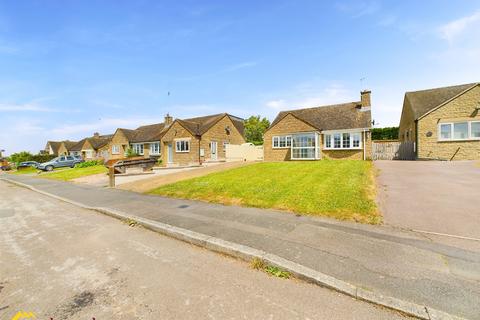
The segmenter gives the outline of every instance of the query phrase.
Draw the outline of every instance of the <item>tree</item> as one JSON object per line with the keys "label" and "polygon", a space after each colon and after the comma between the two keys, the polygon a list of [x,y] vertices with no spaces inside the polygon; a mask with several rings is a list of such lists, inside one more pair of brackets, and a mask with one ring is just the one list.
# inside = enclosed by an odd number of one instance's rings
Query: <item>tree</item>
{"label": "tree", "polygon": [[21,151],[21,152],[11,154],[9,158],[8,157],[9,161],[13,162],[17,164],[21,162],[27,161],[31,161],[31,158],[34,156],[29,152],[25,151]]}
{"label": "tree", "polygon": [[251,116],[244,122],[245,132],[246,141],[252,143],[256,145],[263,145],[263,135],[270,125],[270,121],[265,117],[261,119],[260,115],[255,116]]}
{"label": "tree", "polygon": [[399,127],[386,127],[384,128],[373,128],[372,131],[372,140],[396,140],[400,137],[398,137],[399,131]]}

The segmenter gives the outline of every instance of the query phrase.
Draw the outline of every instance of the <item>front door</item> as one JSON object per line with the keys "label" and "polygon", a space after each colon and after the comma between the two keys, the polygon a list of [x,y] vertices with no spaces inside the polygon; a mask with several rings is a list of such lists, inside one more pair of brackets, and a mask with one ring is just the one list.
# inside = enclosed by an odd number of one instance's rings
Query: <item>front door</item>
{"label": "front door", "polygon": [[211,141],[211,145],[210,143],[211,149],[211,160],[217,160],[217,142],[215,141]]}
{"label": "front door", "polygon": [[173,163],[173,145],[172,143],[168,143],[168,162],[169,164]]}

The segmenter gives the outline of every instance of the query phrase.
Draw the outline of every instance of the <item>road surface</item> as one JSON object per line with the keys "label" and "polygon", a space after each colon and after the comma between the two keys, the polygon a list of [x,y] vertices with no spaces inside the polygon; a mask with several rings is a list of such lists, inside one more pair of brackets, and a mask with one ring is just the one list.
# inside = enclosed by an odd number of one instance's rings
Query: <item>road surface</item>
{"label": "road surface", "polygon": [[87,210],[82,209],[16,186],[0,181],[0,221],[2,228],[0,235],[0,319],[11,319],[17,311],[34,312],[39,319],[130,319],[405,319],[402,315],[349,297],[330,290],[296,280],[287,280],[276,278],[250,268],[248,264],[136,227],[131,227],[115,219]]}

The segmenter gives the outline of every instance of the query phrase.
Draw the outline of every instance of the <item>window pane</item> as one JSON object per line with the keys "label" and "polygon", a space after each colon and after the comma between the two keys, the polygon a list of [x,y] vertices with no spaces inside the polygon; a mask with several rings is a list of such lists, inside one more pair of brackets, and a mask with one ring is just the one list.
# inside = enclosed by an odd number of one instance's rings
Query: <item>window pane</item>
{"label": "window pane", "polygon": [[451,139],[451,124],[441,124],[441,139]]}
{"label": "window pane", "polygon": [[350,148],[350,133],[343,133],[343,138],[342,147],[345,148]]}
{"label": "window pane", "polygon": [[323,136],[325,137],[325,147],[327,148],[331,148],[331,135],[327,135]]}
{"label": "window pane", "polygon": [[468,123],[466,122],[464,123],[454,123],[454,139],[467,139],[468,137]]}
{"label": "window pane", "polygon": [[334,134],[334,148],[341,148],[341,134],[337,133],[339,134]]}
{"label": "window pane", "polygon": [[279,136],[279,145],[282,149],[283,148],[286,146],[286,138],[285,136],[281,136],[280,138]]}
{"label": "window pane", "polygon": [[480,138],[480,122],[472,122],[471,125],[471,130],[472,138]]}
{"label": "window pane", "polygon": [[292,140],[291,136],[286,136],[286,145],[287,147],[291,147],[291,138]]}
{"label": "window pane", "polygon": [[278,137],[273,137],[273,147],[278,147]]}
{"label": "window pane", "polygon": [[356,148],[360,147],[360,134],[358,133],[356,133],[352,135],[353,137],[352,136],[353,142],[353,147]]}

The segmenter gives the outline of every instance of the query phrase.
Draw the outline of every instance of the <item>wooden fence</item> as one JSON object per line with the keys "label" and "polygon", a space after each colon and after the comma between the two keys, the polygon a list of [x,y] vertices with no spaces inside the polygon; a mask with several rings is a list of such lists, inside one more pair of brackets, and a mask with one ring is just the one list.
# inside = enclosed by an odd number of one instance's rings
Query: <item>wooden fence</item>
{"label": "wooden fence", "polygon": [[415,160],[415,144],[413,141],[401,142],[397,140],[388,140],[386,141],[378,140],[372,142],[372,156],[373,160]]}

